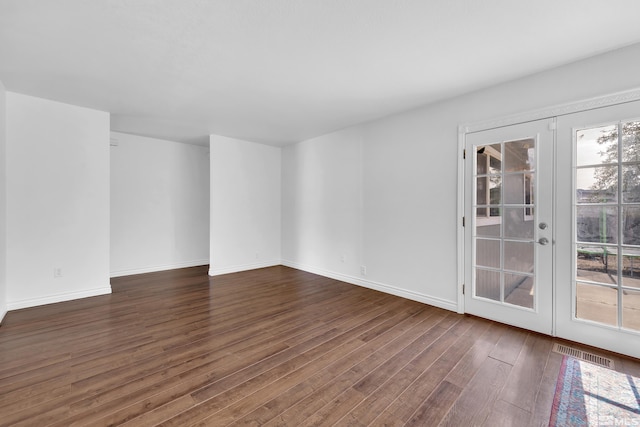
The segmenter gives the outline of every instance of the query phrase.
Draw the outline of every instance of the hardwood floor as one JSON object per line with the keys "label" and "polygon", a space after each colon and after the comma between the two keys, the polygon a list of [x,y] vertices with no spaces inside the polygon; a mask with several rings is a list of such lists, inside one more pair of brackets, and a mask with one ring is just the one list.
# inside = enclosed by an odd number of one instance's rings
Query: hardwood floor
{"label": "hardwood floor", "polygon": [[[206,266],[112,279],[113,294],[10,312],[0,328],[0,425],[6,426],[207,425],[251,425],[284,426],[330,425],[449,426],[547,425],[562,355],[551,352],[554,338],[455,313],[289,268],[281,266],[208,278]],[[640,376],[640,363],[636,360],[595,351],[615,358],[617,369]]]}

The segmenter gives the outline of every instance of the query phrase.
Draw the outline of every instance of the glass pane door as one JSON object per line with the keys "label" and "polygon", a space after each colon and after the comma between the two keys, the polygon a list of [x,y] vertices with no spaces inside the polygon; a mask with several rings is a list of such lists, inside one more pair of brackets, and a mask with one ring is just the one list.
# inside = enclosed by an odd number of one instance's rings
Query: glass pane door
{"label": "glass pane door", "polygon": [[548,119],[468,134],[465,139],[466,158],[465,165],[465,218],[472,218],[465,230],[465,257],[468,261],[465,273],[465,312],[548,334],[552,333],[552,202],[553,136]]}
{"label": "glass pane door", "polygon": [[557,130],[556,231],[556,307],[555,323],[557,336],[640,358],[640,102],[636,101],[562,116],[557,119]]}

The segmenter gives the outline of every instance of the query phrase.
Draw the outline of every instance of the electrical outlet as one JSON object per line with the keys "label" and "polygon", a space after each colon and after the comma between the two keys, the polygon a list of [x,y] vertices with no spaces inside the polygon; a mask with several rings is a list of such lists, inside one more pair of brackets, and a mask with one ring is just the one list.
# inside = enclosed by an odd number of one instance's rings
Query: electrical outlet
{"label": "electrical outlet", "polygon": [[54,269],[54,278],[59,278],[63,276],[62,269],[63,268],[57,267],[55,268]]}
{"label": "electrical outlet", "polygon": [[361,275],[366,276],[367,272],[367,267],[365,266],[361,266],[360,269]]}
{"label": "electrical outlet", "polygon": [[256,252],[255,254],[255,258],[257,261],[260,257],[258,252]]}
{"label": "electrical outlet", "polygon": [[341,255],[340,259],[342,263],[345,263],[346,259],[346,255],[342,254],[344,255]]}

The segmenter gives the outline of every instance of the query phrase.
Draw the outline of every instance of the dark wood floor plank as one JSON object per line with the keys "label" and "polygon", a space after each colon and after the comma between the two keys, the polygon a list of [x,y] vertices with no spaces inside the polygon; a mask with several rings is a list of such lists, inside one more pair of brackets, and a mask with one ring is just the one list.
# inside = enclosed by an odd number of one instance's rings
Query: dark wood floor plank
{"label": "dark wood floor plank", "polygon": [[[307,396],[307,401],[311,400],[315,402],[327,402],[324,407],[303,404],[304,412],[299,412],[309,414],[309,422],[313,424],[327,417],[329,412],[333,418],[339,414],[346,414],[352,409],[351,404],[357,399],[361,400],[368,394],[366,390],[372,378],[367,378],[367,373],[375,372],[379,379],[388,370],[390,364],[398,363],[402,365],[406,364],[405,358],[409,359],[420,351],[426,343],[433,341],[441,332],[444,328],[439,327],[440,323],[422,334],[423,327],[413,328],[396,339],[381,347],[374,353],[369,355],[340,375],[336,379],[329,387],[325,386],[317,390],[313,395]],[[350,354],[350,361],[355,362],[354,354]],[[312,413],[312,408],[319,408],[316,413]],[[372,340],[371,345],[379,346],[376,342]],[[295,407],[288,412],[298,412]],[[366,353],[359,353],[363,357]],[[360,390],[357,385],[361,385]]]}
{"label": "dark wood floor plank", "polygon": [[[194,363],[187,362],[176,364],[171,373],[163,371],[153,375],[139,378],[146,383],[152,384],[141,391],[135,399],[145,398],[143,407],[147,410],[154,409],[161,400],[152,394],[160,384],[164,386],[173,385],[171,378],[177,379],[187,387],[183,392],[193,392],[197,385],[203,386],[207,383],[211,382],[214,377],[210,371],[215,368],[219,378],[223,378],[241,368],[252,360],[260,361],[289,348],[289,346],[276,340],[277,336],[270,336],[261,343],[258,339],[253,345],[250,340],[242,340],[229,347],[220,347],[225,351],[222,355],[210,354],[214,359],[209,361],[207,357],[198,357]],[[228,369],[220,371],[226,365],[218,359],[234,355],[235,364],[227,365]],[[201,380],[194,382],[193,373],[202,372],[204,368],[207,375],[201,376]],[[119,390],[113,389],[111,395],[118,396]],[[151,404],[148,398],[155,397],[156,404]],[[313,327],[317,333],[323,332],[322,328]],[[131,411],[122,419],[128,419],[132,416]],[[184,372],[191,364],[195,365],[190,371]],[[124,387],[131,390],[131,384],[125,384]],[[263,352],[265,348],[273,348],[267,352]],[[133,405],[128,408],[133,408],[140,405]],[[140,412],[134,409],[134,415]],[[310,324],[308,333],[312,331]],[[276,341],[280,344],[272,346]],[[252,354],[258,355],[256,359]],[[288,337],[285,332],[284,337]]]}
{"label": "dark wood floor plank", "polygon": [[[333,349],[337,349],[351,339],[358,339],[362,341],[362,337],[368,336],[370,330],[375,329],[391,320],[397,322],[410,315],[404,312],[395,313],[388,311],[368,321],[362,322],[364,318],[357,321],[351,320],[330,330],[328,334],[320,336],[316,339],[303,342],[294,347],[281,353],[278,358],[262,362],[251,367],[245,372],[239,372],[218,383],[206,387],[193,393],[194,399],[203,403],[189,412],[185,412],[175,419],[165,425],[183,425],[188,422],[198,421],[221,409],[232,405],[232,401],[244,399],[249,393],[271,384],[277,379],[285,376],[307,364],[318,357]],[[225,414],[218,415],[224,422]],[[241,408],[236,415],[243,413]],[[250,407],[244,411],[256,409]],[[305,376],[312,375],[313,370]],[[243,402],[239,402],[237,406],[241,406]],[[240,383],[239,379],[246,379]],[[270,394],[264,393],[269,398]],[[294,354],[298,355],[290,358]]]}
{"label": "dark wood floor plank", "polygon": [[[303,422],[306,418],[314,416],[314,413],[328,405],[365,376],[373,368],[377,367],[382,362],[376,354],[378,343],[374,342],[371,346],[364,347],[360,350],[352,353],[335,365],[330,367],[328,371],[330,375],[340,372],[333,380],[325,384],[301,401],[289,409],[276,420],[276,424],[282,421],[290,425],[295,425]],[[436,318],[437,324],[430,328],[419,338],[426,346],[442,337],[459,320],[447,315],[440,320]]]}
{"label": "dark wood floor plank", "polygon": [[[352,369],[362,363],[376,351],[380,343],[375,340],[367,343],[348,353],[323,370],[318,372],[298,387],[294,387],[290,393],[286,393],[274,401],[266,404],[266,408],[273,408],[280,414],[264,425],[295,425],[313,414],[357,381],[357,372]],[[403,335],[396,339],[396,343],[400,339],[409,341],[414,338],[425,343],[430,343],[447,330],[442,325],[448,321],[447,316],[438,311],[425,313],[425,315],[418,324],[399,325],[398,332]]]}
{"label": "dark wood floor plank", "polygon": [[490,354],[490,357],[509,364],[514,365],[519,357],[528,334],[526,330],[514,329],[507,333],[503,334]]}
{"label": "dark wood floor plank", "polygon": [[[0,426],[68,426],[233,425],[295,426],[306,425],[521,425],[541,426],[547,424],[562,356],[551,352],[552,338],[438,308],[282,266],[211,277],[207,276],[207,266],[112,278],[112,294],[9,312],[0,328]],[[637,375],[640,369],[638,360],[597,351],[614,359],[618,370]]]}
{"label": "dark wood floor plank", "polygon": [[547,355],[546,364],[538,392],[536,396],[535,403],[528,425],[534,427],[544,427],[548,426],[555,392],[556,384],[562,361],[563,356],[557,353],[551,352]]}
{"label": "dark wood floor plank", "polygon": [[478,372],[465,388],[450,410],[439,425],[456,427],[463,426],[483,426],[494,406],[511,370],[512,366],[504,362],[491,358],[487,358],[483,363]]}
{"label": "dark wood floor plank", "polygon": [[[344,345],[340,345],[340,351],[331,353],[324,357],[321,363],[315,363],[313,367],[326,368],[330,367],[333,369],[311,370],[310,375],[305,375],[284,384],[287,388],[281,393],[244,417],[237,420],[238,425],[254,423],[261,425],[266,423],[304,398],[309,396],[312,392],[336,377],[338,372],[336,368],[341,360],[350,360],[352,365],[355,360],[352,356],[359,353],[362,357],[367,353],[367,349],[373,348],[380,349],[379,354],[390,354],[394,352],[400,353],[405,351],[424,329],[428,325],[427,320],[432,318],[435,311],[422,308],[419,311],[396,322],[394,328],[387,330],[386,334],[393,334],[398,337],[391,341],[379,334],[372,340],[364,340],[371,334],[364,334]],[[384,341],[389,343],[384,345],[385,349],[379,347]],[[348,365],[342,365],[344,370]]]}
{"label": "dark wood floor plank", "polygon": [[484,423],[485,426],[498,427],[526,426],[529,424],[531,413],[519,407],[500,399],[497,399]]}
{"label": "dark wood floor plank", "polygon": [[490,355],[499,339],[506,333],[510,333],[510,328],[505,328],[503,325],[492,323],[484,334],[478,340],[474,342],[472,349],[465,354],[454,368],[450,371],[445,379],[449,382],[462,388],[466,387],[469,382],[476,374],[486,359]]}
{"label": "dark wood floor plank", "polygon": [[[394,383],[402,384],[412,380],[403,390],[396,394],[389,394],[397,397],[375,420],[376,423],[394,422],[394,420],[408,421],[423,403],[427,399],[473,345],[473,338],[482,335],[488,326],[484,323],[476,323],[465,317],[452,332],[440,338],[435,345],[413,360],[402,373],[403,377],[401,380],[396,379]],[[352,416],[353,419],[360,419],[367,414]]]}
{"label": "dark wood floor plank", "polygon": [[[411,381],[418,377],[419,371],[409,368],[406,363],[401,369],[394,372],[388,372],[388,376],[378,379],[380,380],[375,387],[372,387],[367,390],[367,397],[348,414],[342,421],[348,425],[368,425],[395,401],[399,394],[404,392],[403,388],[397,386],[404,384],[406,388],[410,387]],[[482,332],[488,325],[478,322],[470,327],[464,335],[459,335],[458,332],[464,330],[464,325],[459,325],[462,327],[450,330],[451,336],[466,337],[463,339],[458,339],[447,353],[448,357],[441,360],[439,368],[441,373],[447,371],[446,365],[459,358],[472,343],[466,339],[474,336],[478,337],[482,335]],[[396,415],[390,415],[385,422],[387,422]]]}
{"label": "dark wood floor plank", "polygon": [[437,425],[449,411],[462,392],[462,388],[447,381],[442,381],[421,406],[412,416],[405,425],[408,426],[430,426]]}
{"label": "dark wood floor plank", "polygon": [[[540,335],[531,332],[527,337],[519,356],[511,371],[500,397],[503,400],[526,411],[531,414],[535,405],[536,398],[547,362],[547,357],[551,350],[552,344],[549,339]],[[522,384],[527,384],[527,387],[523,387]]]}

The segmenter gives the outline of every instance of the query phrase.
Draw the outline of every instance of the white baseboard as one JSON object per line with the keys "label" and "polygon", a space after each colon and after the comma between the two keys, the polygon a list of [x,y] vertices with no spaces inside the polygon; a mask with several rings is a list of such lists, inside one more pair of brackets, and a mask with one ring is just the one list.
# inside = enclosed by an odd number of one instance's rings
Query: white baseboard
{"label": "white baseboard", "polygon": [[232,266],[224,267],[215,267],[211,266],[208,272],[209,276],[214,276],[244,271],[275,266],[281,264],[280,260],[274,260],[270,261],[263,261],[263,262]]}
{"label": "white baseboard", "polygon": [[0,312],[0,326],[2,322],[8,311],[5,309],[1,311]]}
{"label": "white baseboard", "polygon": [[205,265],[209,265],[209,259],[201,260],[188,261],[174,264],[166,265],[160,265],[137,268],[136,269],[120,270],[110,272],[110,277],[119,277],[131,275],[148,273],[175,269],[192,267]]}
{"label": "white baseboard", "polygon": [[7,307],[8,311],[60,302],[95,296],[111,294],[112,291],[110,286],[103,287],[76,292],[72,292],[41,297],[9,302],[7,302]]}
{"label": "white baseboard", "polygon": [[[426,295],[382,283],[334,272],[313,266],[305,265],[286,260],[274,260],[256,263],[209,269],[208,274],[214,276],[274,266],[281,264],[285,266],[301,270],[360,286],[420,302],[447,310],[457,312],[457,302]],[[77,292],[66,293],[12,302],[7,302],[7,310],[12,310],[94,296],[111,294],[111,286]],[[118,277],[118,275],[126,275],[197,266],[206,265],[210,260],[201,260],[183,264],[171,266],[154,267],[117,272],[113,272],[111,277]]]}
{"label": "white baseboard", "polygon": [[345,282],[405,298],[454,312],[458,312],[457,302],[434,297],[381,283],[352,276],[334,272],[307,265],[303,265],[292,261],[282,260],[282,265],[316,274]]}

